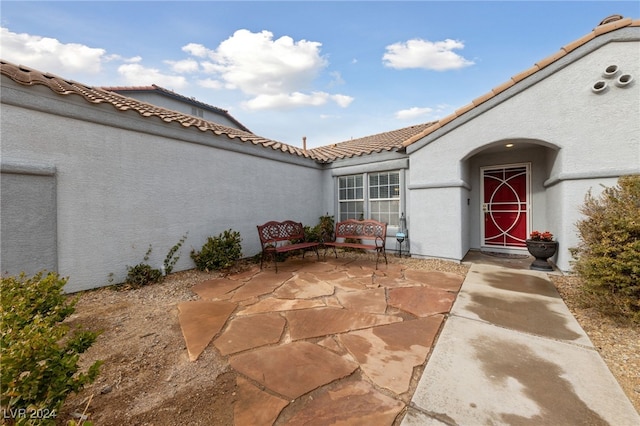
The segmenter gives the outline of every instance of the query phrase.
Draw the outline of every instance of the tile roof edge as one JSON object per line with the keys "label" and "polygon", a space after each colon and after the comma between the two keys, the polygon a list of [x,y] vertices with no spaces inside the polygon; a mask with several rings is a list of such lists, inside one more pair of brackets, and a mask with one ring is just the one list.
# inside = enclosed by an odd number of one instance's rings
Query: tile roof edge
{"label": "tile roof edge", "polygon": [[152,92],[158,92],[163,95],[183,101],[199,107],[207,109],[215,113],[223,115],[238,126],[241,130],[253,133],[245,126],[230,114],[228,110],[203,102],[193,97],[189,97],[169,89],[163,87],[153,83],[151,86],[102,86],[99,88],[106,90],[117,92],[133,92],[137,91]]}
{"label": "tile roof edge", "polygon": [[[361,157],[366,155],[385,152],[404,152],[405,144],[407,140],[411,140],[417,134],[419,134],[427,128],[436,124],[438,122],[433,121],[429,122],[416,124],[397,129],[382,132],[371,135],[321,146],[310,149],[315,155],[328,161],[357,157]],[[381,144],[374,141],[362,143],[360,142],[366,139],[374,139],[379,140],[384,136],[388,137],[388,142]],[[404,135],[408,131],[412,136]],[[353,144],[357,145],[358,149],[354,149]]]}
{"label": "tile roof edge", "polygon": [[498,86],[481,96],[475,99],[469,104],[458,109],[453,113],[443,118],[434,125],[427,128],[420,133],[410,138],[403,143],[403,147],[407,147],[411,145],[480,105],[507,89],[560,59],[570,52],[601,35],[629,26],[634,27],[640,26],[640,19],[622,18],[617,20],[599,25],[590,32],[576,40],[565,45],[558,51],[537,62],[530,68],[515,75],[508,81]]}
{"label": "tile roof edge", "polygon": [[[322,158],[316,158],[300,148],[280,142],[268,139],[243,130],[233,128],[217,123],[202,119],[197,119],[192,116],[178,111],[174,111],[103,89],[99,86],[91,86],[52,74],[43,72],[28,66],[15,64],[0,58],[0,73],[21,86],[34,86],[39,85],[44,86],[57,95],[67,95],[74,94],[79,96],[87,102],[94,104],[102,103],[110,105],[118,111],[134,111],[143,118],[156,117],[164,122],[171,123],[175,122],[184,127],[193,127],[204,133],[210,131],[214,134],[219,136],[223,135],[232,140],[237,139],[245,142],[249,141],[255,145],[259,145],[265,149],[270,147],[264,142],[269,142],[289,147],[281,151],[300,157],[311,159],[322,163]],[[116,97],[133,104],[129,105],[112,98]],[[20,78],[29,73],[29,79]],[[51,83],[55,83],[57,88],[53,87]]]}

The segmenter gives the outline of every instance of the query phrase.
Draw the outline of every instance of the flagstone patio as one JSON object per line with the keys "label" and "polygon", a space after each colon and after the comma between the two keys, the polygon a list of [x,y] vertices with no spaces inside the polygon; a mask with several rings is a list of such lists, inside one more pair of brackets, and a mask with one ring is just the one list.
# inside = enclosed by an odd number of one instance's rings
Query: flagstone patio
{"label": "flagstone patio", "polygon": [[374,268],[376,263],[354,257],[326,258],[326,261],[292,258],[283,263],[277,274],[272,266],[261,271],[256,267],[242,273],[197,284],[192,289],[201,300],[179,303],[179,320],[190,360],[196,361],[204,350],[216,350],[228,358],[229,364],[237,373],[238,395],[234,409],[235,425],[308,424],[329,424],[355,421],[359,424],[391,425],[409,402],[418,378],[413,370],[424,365],[445,317],[450,310],[463,281],[464,276],[451,273],[414,270],[396,262]]}

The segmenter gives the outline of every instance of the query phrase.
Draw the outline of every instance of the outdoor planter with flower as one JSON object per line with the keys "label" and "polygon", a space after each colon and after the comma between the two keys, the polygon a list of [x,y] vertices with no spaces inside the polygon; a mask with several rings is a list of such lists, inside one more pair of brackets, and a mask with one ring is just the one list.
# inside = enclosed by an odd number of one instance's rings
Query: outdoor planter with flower
{"label": "outdoor planter with flower", "polygon": [[539,231],[534,231],[530,233],[530,238],[526,240],[527,249],[531,255],[535,257],[535,259],[529,269],[544,271],[552,271],[553,267],[549,264],[548,259],[554,256],[557,250],[558,242],[553,240],[553,234],[548,231],[541,232]]}

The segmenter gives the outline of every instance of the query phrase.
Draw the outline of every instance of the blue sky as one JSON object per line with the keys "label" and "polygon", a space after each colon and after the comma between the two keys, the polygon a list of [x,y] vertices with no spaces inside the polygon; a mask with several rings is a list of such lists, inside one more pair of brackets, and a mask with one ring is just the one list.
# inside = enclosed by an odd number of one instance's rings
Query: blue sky
{"label": "blue sky", "polygon": [[640,1],[540,1],[536,2],[434,1],[384,2],[345,1],[339,2],[264,1],[128,2],[63,2],[1,1],[0,58],[91,85],[104,86],[144,86],[155,84],[229,111],[238,120],[258,135],[299,146],[306,135],[309,147],[329,144],[440,119],[591,31],[603,18],[615,14],[640,19]]}

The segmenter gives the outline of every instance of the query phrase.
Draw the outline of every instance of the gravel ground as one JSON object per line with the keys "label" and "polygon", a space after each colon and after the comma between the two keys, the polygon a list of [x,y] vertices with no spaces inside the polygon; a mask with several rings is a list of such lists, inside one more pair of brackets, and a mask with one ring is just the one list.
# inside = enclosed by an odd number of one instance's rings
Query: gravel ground
{"label": "gravel ground", "polygon": [[577,276],[560,276],[552,275],[551,278],[563,299],[568,307],[587,334],[607,365],[638,412],[640,412],[640,328],[636,326],[623,325],[591,308],[583,308],[578,301],[580,280]]}

